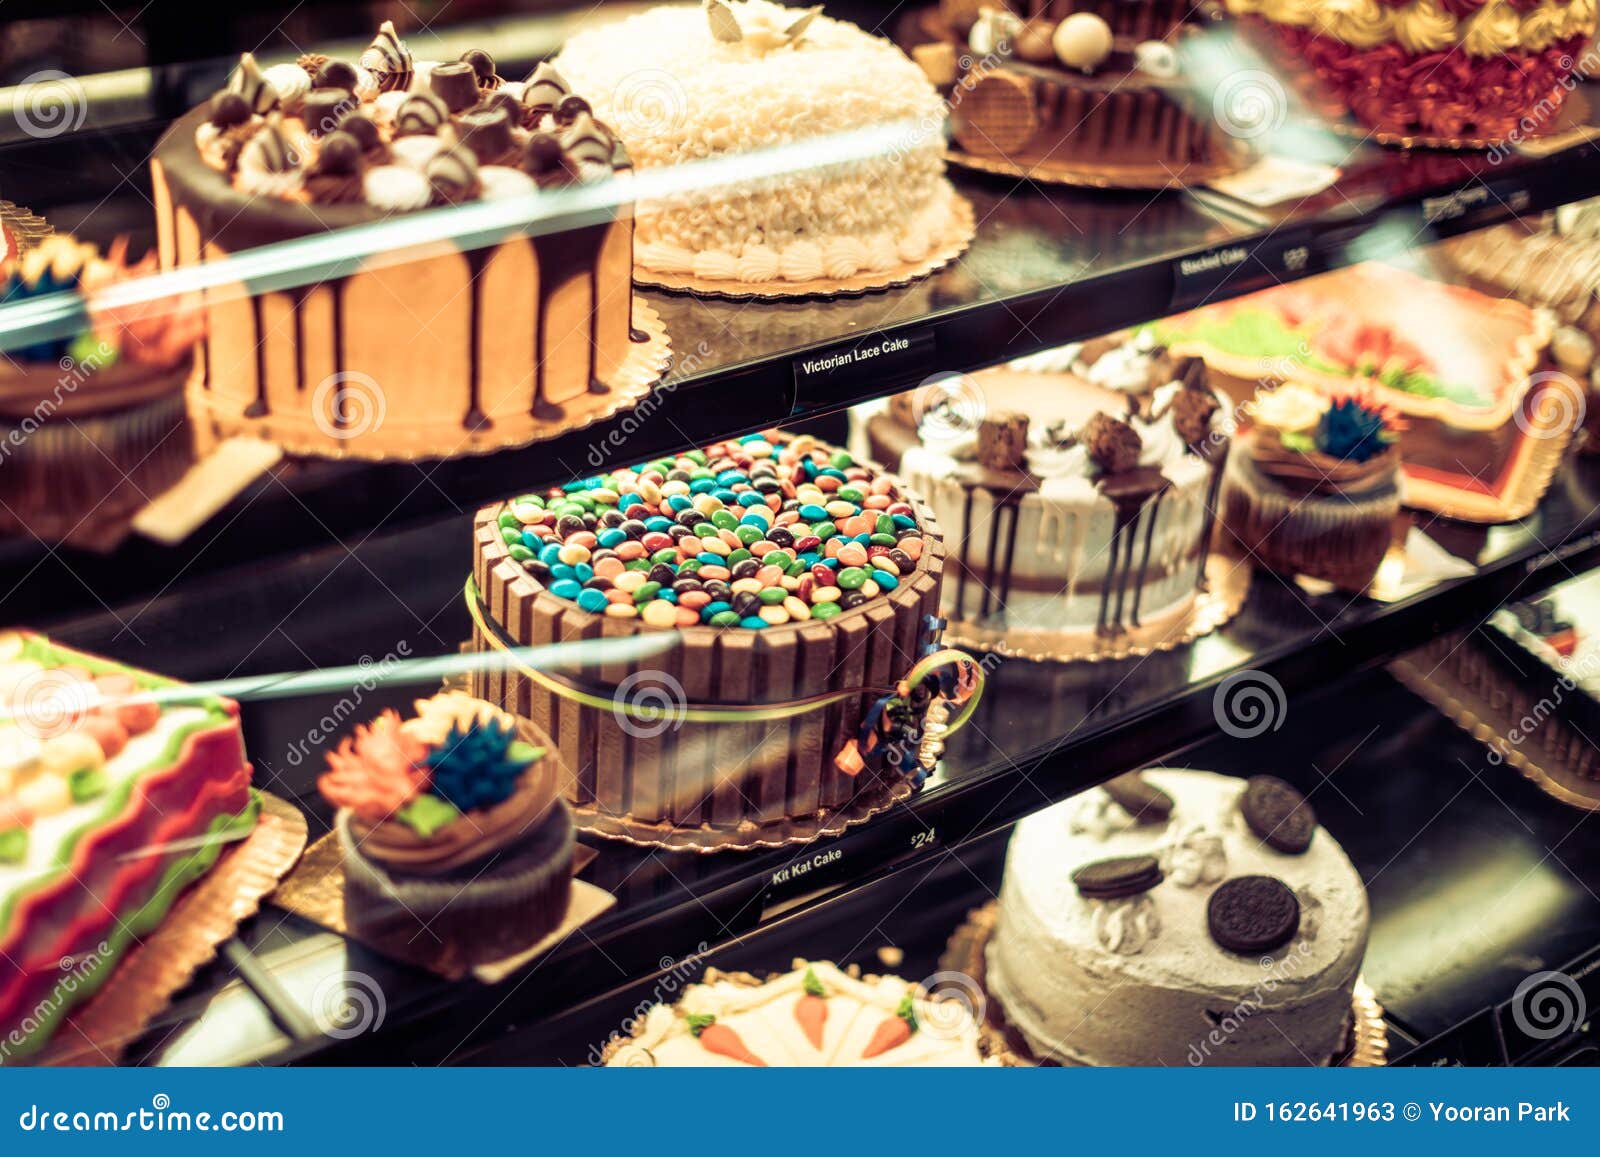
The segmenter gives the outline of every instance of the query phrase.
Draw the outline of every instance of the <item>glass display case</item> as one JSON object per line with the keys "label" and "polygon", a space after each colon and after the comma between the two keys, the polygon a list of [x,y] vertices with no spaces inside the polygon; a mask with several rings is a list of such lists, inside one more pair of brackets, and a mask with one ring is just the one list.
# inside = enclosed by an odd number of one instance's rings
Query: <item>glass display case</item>
{"label": "glass display case", "polygon": [[[405,5],[37,6],[12,1],[0,43],[0,220],[7,249],[0,326],[0,1061],[139,1064],[1593,1064],[1600,941],[1589,573],[1600,559],[1593,377],[1600,158],[1590,125],[1592,10],[1519,4],[1491,54],[1473,17],[1380,4],[1381,37],[1260,4],[933,1],[910,10],[849,3]],[[1436,51],[1451,59],[1401,94],[1383,79]]]}

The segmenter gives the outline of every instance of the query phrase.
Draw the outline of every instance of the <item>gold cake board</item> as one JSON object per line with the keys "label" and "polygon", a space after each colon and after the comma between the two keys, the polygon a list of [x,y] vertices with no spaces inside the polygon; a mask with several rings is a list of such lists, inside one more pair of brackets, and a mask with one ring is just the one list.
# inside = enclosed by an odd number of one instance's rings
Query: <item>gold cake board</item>
{"label": "gold cake board", "polygon": [[843,278],[819,278],[807,281],[746,282],[702,279],[693,275],[653,271],[636,264],[634,274],[635,285],[707,297],[735,300],[778,300],[792,298],[822,299],[845,296],[852,296],[906,286],[944,267],[962,254],[974,238],[976,229],[974,212],[970,203],[958,194],[951,194],[952,213],[946,236],[921,260],[901,264],[893,269]]}
{"label": "gold cake board", "polygon": [[[342,853],[335,833],[329,832],[314,842],[295,870],[270,898],[274,905],[347,938],[361,940],[346,924],[343,908],[345,877]],[[557,946],[580,927],[599,916],[616,903],[614,895],[574,877],[598,855],[594,850],[577,844],[574,851],[572,888],[566,917],[560,925],[537,942],[508,957],[474,966],[464,971],[441,970],[423,959],[407,961],[452,981],[469,976],[483,984],[498,984],[529,962]]]}
{"label": "gold cake board", "polygon": [[248,836],[223,852],[214,866],[184,892],[158,927],[124,955],[100,991],[59,1026],[51,1041],[30,1063],[54,1066],[114,1065],[119,1061],[126,1047],[145,1031],[200,968],[211,961],[244,921],[257,913],[262,903],[299,859],[308,838],[305,818],[296,807],[267,792],[258,792],[262,807],[257,824]]}
{"label": "gold cake board", "polygon": [[[986,1052],[1011,1058],[1008,1063],[1026,1067],[1055,1067],[1062,1062],[1036,1058],[1024,1037],[1007,1019],[1000,1004],[986,984],[986,949],[997,924],[998,901],[993,900],[969,913],[965,922],[952,934],[939,965],[942,971],[963,974],[973,981],[984,1000],[980,1030]],[[1382,1008],[1365,980],[1358,977],[1351,996],[1352,1018],[1346,1048],[1329,1062],[1338,1067],[1385,1067],[1390,1045]]]}
{"label": "gold cake board", "polygon": [[1185,607],[1114,635],[1100,635],[1090,628],[1060,631],[986,628],[974,623],[952,619],[944,630],[948,645],[1027,660],[1064,662],[1079,661],[1097,662],[1147,656],[1184,646],[1220,628],[1240,612],[1248,591],[1252,572],[1249,565],[1213,551],[1206,563],[1206,587]]}

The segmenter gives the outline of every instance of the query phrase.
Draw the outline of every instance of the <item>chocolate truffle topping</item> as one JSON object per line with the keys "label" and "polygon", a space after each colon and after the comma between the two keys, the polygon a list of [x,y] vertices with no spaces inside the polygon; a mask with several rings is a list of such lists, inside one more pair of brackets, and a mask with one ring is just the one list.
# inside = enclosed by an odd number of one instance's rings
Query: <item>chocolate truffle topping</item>
{"label": "chocolate truffle topping", "polygon": [[360,146],[364,154],[382,146],[381,134],[375,122],[364,114],[356,113],[345,117],[340,123],[339,130],[352,136]]}
{"label": "chocolate truffle topping", "polygon": [[466,64],[472,69],[480,88],[497,88],[502,82],[496,71],[496,64],[491,54],[482,49],[470,49],[462,54],[460,61]]}
{"label": "chocolate truffle topping", "polygon": [[456,122],[462,143],[471,150],[480,164],[500,163],[514,151],[515,144],[509,119],[502,109],[476,110],[461,115]]}
{"label": "chocolate truffle topping", "polygon": [[227,129],[247,122],[253,114],[249,103],[241,94],[231,91],[222,91],[214,95],[209,105],[209,118],[211,123],[220,129]]}
{"label": "chocolate truffle topping", "polygon": [[339,88],[315,88],[306,96],[300,117],[308,133],[314,138],[321,138],[338,129],[342,121],[353,112],[358,105],[349,91]]}
{"label": "chocolate truffle topping", "polygon": [[348,175],[357,173],[361,170],[364,151],[356,137],[347,132],[336,131],[327,135],[322,141],[316,168],[317,173],[331,175]]}
{"label": "chocolate truffle topping", "polygon": [[419,135],[435,135],[448,120],[448,112],[442,100],[433,94],[415,93],[405,99],[396,112],[394,123],[396,136]]}
{"label": "chocolate truffle topping", "polygon": [[521,168],[538,182],[541,186],[566,183],[572,178],[567,168],[565,153],[560,141],[548,133],[533,133],[524,146]]}
{"label": "chocolate truffle topping", "polygon": [[574,94],[563,97],[555,107],[554,118],[558,127],[565,128],[576,124],[581,116],[592,114],[592,106],[582,97]]}
{"label": "chocolate truffle topping", "polygon": [[314,87],[340,89],[353,94],[359,83],[359,74],[356,68],[345,61],[336,59],[327,59],[319,69],[314,78]]}
{"label": "chocolate truffle topping", "polygon": [[436,66],[429,75],[429,83],[432,93],[442,101],[453,115],[471,108],[478,102],[479,94],[477,78],[471,66],[463,61]]}

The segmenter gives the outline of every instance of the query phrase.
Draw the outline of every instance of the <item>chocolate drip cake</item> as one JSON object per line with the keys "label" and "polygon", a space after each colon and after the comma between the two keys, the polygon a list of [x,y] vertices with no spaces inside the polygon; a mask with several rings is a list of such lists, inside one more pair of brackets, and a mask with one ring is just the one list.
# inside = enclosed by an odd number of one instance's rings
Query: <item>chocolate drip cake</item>
{"label": "chocolate drip cake", "polygon": [[1182,0],[1135,4],[1119,0],[1020,0],[981,6],[949,0],[912,21],[913,54],[949,100],[958,160],[1073,183],[1152,187],[1199,181],[1237,166],[1241,149],[1215,125],[1204,96],[1196,97],[1182,73],[1182,46],[1209,18],[1209,6]]}
{"label": "chocolate drip cake", "polygon": [[[622,205],[609,219],[464,252],[449,248],[395,264],[376,257],[353,272],[290,291],[251,295],[244,285],[206,292],[209,334],[201,379],[192,392],[195,410],[209,434],[257,434],[302,453],[362,457],[439,457],[525,443],[585,424],[642,394],[664,363],[665,342],[650,310],[632,297],[632,207]],[[151,165],[163,267],[212,262],[255,247],[378,221],[395,214],[480,200],[536,198],[540,192],[611,177],[632,167],[619,139],[548,64],[520,82],[500,79],[490,54],[475,49],[456,62],[416,61],[388,22],[358,62],[313,56],[263,69],[246,53],[224,90],[177,122],[158,145]]]}
{"label": "chocolate drip cake", "polygon": [[940,399],[938,384],[898,398],[864,423],[872,452],[895,464],[908,485],[924,494],[947,531],[953,570],[945,585],[942,609],[959,639],[988,638],[1000,650],[1040,654],[1039,638],[1062,637],[1114,645],[1131,631],[1159,630],[1183,621],[1203,587],[1216,491],[1231,427],[1197,360],[1175,361],[1156,349],[1112,342],[1070,348],[1065,357],[1080,373],[1032,362],[974,375],[969,399]]}

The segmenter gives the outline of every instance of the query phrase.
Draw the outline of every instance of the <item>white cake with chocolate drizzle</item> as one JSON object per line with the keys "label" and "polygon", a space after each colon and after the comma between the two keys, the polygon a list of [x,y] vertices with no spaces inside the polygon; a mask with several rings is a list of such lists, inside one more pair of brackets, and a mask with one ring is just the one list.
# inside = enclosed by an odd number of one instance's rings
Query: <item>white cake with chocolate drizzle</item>
{"label": "white cake with chocolate drizzle", "polygon": [[1203,365],[1130,340],[1073,347],[1049,361],[1023,361],[903,395],[879,413],[855,419],[867,434],[865,452],[890,466],[935,509],[953,547],[941,611],[969,639],[976,630],[996,646],[1025,654],[1049,649],[1050,639],[1098,637],[1112,643],[1131,629],[1171,630],[1186,619],[1204,582],[1218,474],[1229,444],[1232,421],[1206,383]]}
{"label": "white cake with chocolate drizzle", "polygon": [[731,283],[806,282],[891,271],[929,256],[949,235],[956,198],[943,172],[945,105],[920,69],[894,45],[847,22],[758,0],[709,0],[705,7],[665,6],[575,35],[555,62],[561,72],[593,99],[596,113],[617,129],[640,171],[765,150],[891,124],[917,126],[894,151],[859,162],[810,170],[640,205],[635,261],[642,270]]}
{"label": "white cake with chocolate drizzle", "polygon": [[987,988],[1037,1058],[1093,1065],[1318,1065],[1330,1063],[1347,1045],[1353,991],[1367,946],[1368,908],[1363,882],[1338,844],[1316,821],[1309,804],[1288,784],[1267,775],[1244,780],[1201,771],[1158,769],[1117,779],[1018,823],[1009,847],[996,929],[987,951]]}

